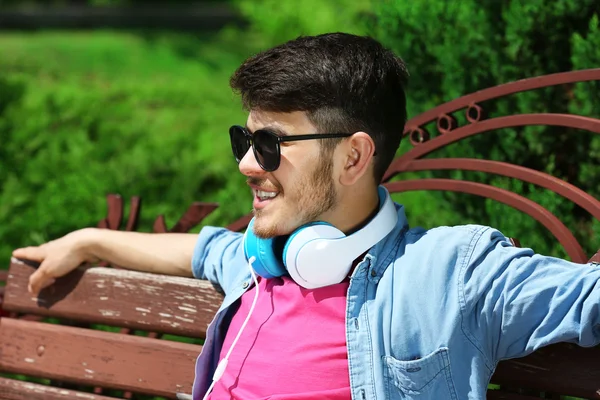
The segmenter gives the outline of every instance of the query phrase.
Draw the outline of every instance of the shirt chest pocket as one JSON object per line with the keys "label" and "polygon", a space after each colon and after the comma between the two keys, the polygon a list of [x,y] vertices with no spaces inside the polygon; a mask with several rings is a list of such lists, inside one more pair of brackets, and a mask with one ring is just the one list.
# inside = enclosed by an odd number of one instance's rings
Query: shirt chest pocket
{"label": "shirt chest pocket", "polygon": [[425,400],[428,399],[457,399],[456,393],[452,378],[448,352],[448,348],[441,348],[436,351],[420,359],[408,361],[401,361],[389,356],[383,356],[384,369],[384,376],[387,392],[387,399]]}

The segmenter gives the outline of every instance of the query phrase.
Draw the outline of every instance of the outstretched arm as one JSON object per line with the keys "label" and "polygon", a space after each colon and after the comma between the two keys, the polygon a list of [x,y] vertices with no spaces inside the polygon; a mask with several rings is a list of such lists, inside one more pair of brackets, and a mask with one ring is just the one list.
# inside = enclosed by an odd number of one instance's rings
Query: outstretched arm
{"label": "outstretched arm", "polygon": [[600,343],[600,268],[594,264],[578,264],[555,258],[534,254],[531,249],[513,247],[505,236],[495,230],[487,228],[473,246],[473,250],[463,263],[461,277],[463,296],[463,327],[481,347],[481,351],[490,357],[491,361],[524,356],[543,346],[559,342],[572,342],[584,346],[592,346]]}
{"label": "outstretched arm", "polygon": [[41,289],[53,283],[55,279],[67,274],[85,262],[96,262],[101,260],[130,269],[147,272],[188,277],[192,277],[191,262],[198,235],[194,234],[174,233],[157,234],[151,233],[128,232],[91,228],[87,228],[69,233],[63,237],[38,246],[18,249],[13,252],[14,257],[36,261],[41,263],[39,268],[31,275],[28,289],[33,294],[38,294]]}

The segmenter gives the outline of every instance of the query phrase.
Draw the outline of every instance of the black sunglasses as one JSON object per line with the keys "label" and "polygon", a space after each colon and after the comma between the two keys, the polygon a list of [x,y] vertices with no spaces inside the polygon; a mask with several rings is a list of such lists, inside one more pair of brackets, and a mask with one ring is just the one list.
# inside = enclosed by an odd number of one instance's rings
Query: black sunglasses
{"label": "black sunglasses", "polygon": [[330,133],[280,136],[273,132],[266,129],[261,129],[257,130],[252,134],[245,127],[234,125],[229,130],[231,144],[233,153],[238,164],[251,147],[258,163],[262,169],[268,172],[274,171],[279,167],[281,154],[280,147],[280,143],[284,142],[306,140],[349,137],[354,133]]}

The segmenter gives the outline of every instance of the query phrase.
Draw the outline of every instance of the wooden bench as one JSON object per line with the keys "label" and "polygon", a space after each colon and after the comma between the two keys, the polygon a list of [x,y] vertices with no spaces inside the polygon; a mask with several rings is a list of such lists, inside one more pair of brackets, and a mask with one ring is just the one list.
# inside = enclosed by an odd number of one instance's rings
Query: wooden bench
{"label": "wooden bench", "polygon": [[[175,398],[177,393],[191,393],[195,360],[200,351],[207,326],[218,308],[222,297],[209,282],[135,272],[107,266],[83,266],[45,290],[36,298],[26,293],[27,281],[36,266],[12,259],[7,277],[2,308],[10,314],[0,319],[0,373],[0,400],[32,400],[136,398],[147,395]],[[585,262],[590,259],[573,235],[558,218],[535,202],[503,189],[476,182],[436,178],[395,180],[398,174],[413,171],[449,169],[479,171],[511,177],[549,189],[577,204],[594,218],[600,220],[600,201],[566,182],[546,174],[504,162],[475,159],[424,159],[432,151],[467,137],[507,127],[534,125],[550,125],[581,129],[600,134],[600,120],[568,114],[535,114],[502,116],[485,120],[481,102],[523,91],[564,84],[600,79],[600,69],[551,75],[519,81],[476,92],[442,105],[409,120],[405,132],[415,147],[394,161],[383,180],[392,193],[420,190],[458,191],[497,200],[530,215],[550,231],[574,261]],[[529,400],[567,395],[600,400],[600,347],[584,349],[570,344],[560,344],[544,348],[525,358],[501,362],[493,377],[494,390],[488,390],[488,399]],[[123,222],[123,199],[112,194],[108,199],[108,217],[99,223],[102,228],[135,230],[140,210],[139,198],[131,199],[130,216]],[[163,217],[156,218],[154,232],[188,231],[216,208],[215,204],[195,203],[172,228],[168,230]],[[466,111],[467,124],[459,128],[452,113]],[[241,232],[251,216],[245,216],[228,227]],[[432,139],[424,126],[437,121],[439,135]],[[30,382],[19,379],[22,375],[37,378]],[[600,262],[600,251],[590,261]]]}

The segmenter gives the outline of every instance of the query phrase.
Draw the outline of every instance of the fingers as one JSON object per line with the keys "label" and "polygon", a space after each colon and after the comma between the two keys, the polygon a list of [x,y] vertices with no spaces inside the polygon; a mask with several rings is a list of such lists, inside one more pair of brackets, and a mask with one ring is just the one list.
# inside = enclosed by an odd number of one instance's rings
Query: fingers
{"label": "fingers", "polygon": [[[59,240],[48,242],[40,246],[32,246],[14,250],[12,256],[22,260],[27,264],[33,265],[37,268],[29,278],[28,287],[28,291],[34,295],[38,295],[41,290],[54,283],[56,278],[60,277],[68,273],[80,265],[83,259],[73,252],[73,244],[64,238]],[[34,264],[39,263],[39,266]]]}
{"label": "fingers", "polygon": [[31,260],[39,262],[43,261],[46,255],[45,249],[41,246],[31,246],[29,247],[17,249],[12,252],[12,256],[18,258]]}
{"label": "fingers", "polygon": [[54,277],[50,273],[50,269],[48,263],[42,263],[38,269],[30,276],[28,286],[28,291],[34,295],[38,295],[41,290],[53,284],[55,281]]}
{"label": "fingers", "polygon": [[12,252],[12,256],[16,258],[38,262],[41,262],[39,268],[29,277],[28,290],[31,294],[37,295],[43,288],[48,286],[53,283],[54,279],[48,273],[48,263],[44,263],[44,259],[46,258],[46,250],[41,246],[32,246],[28,247],[17,249]]}

